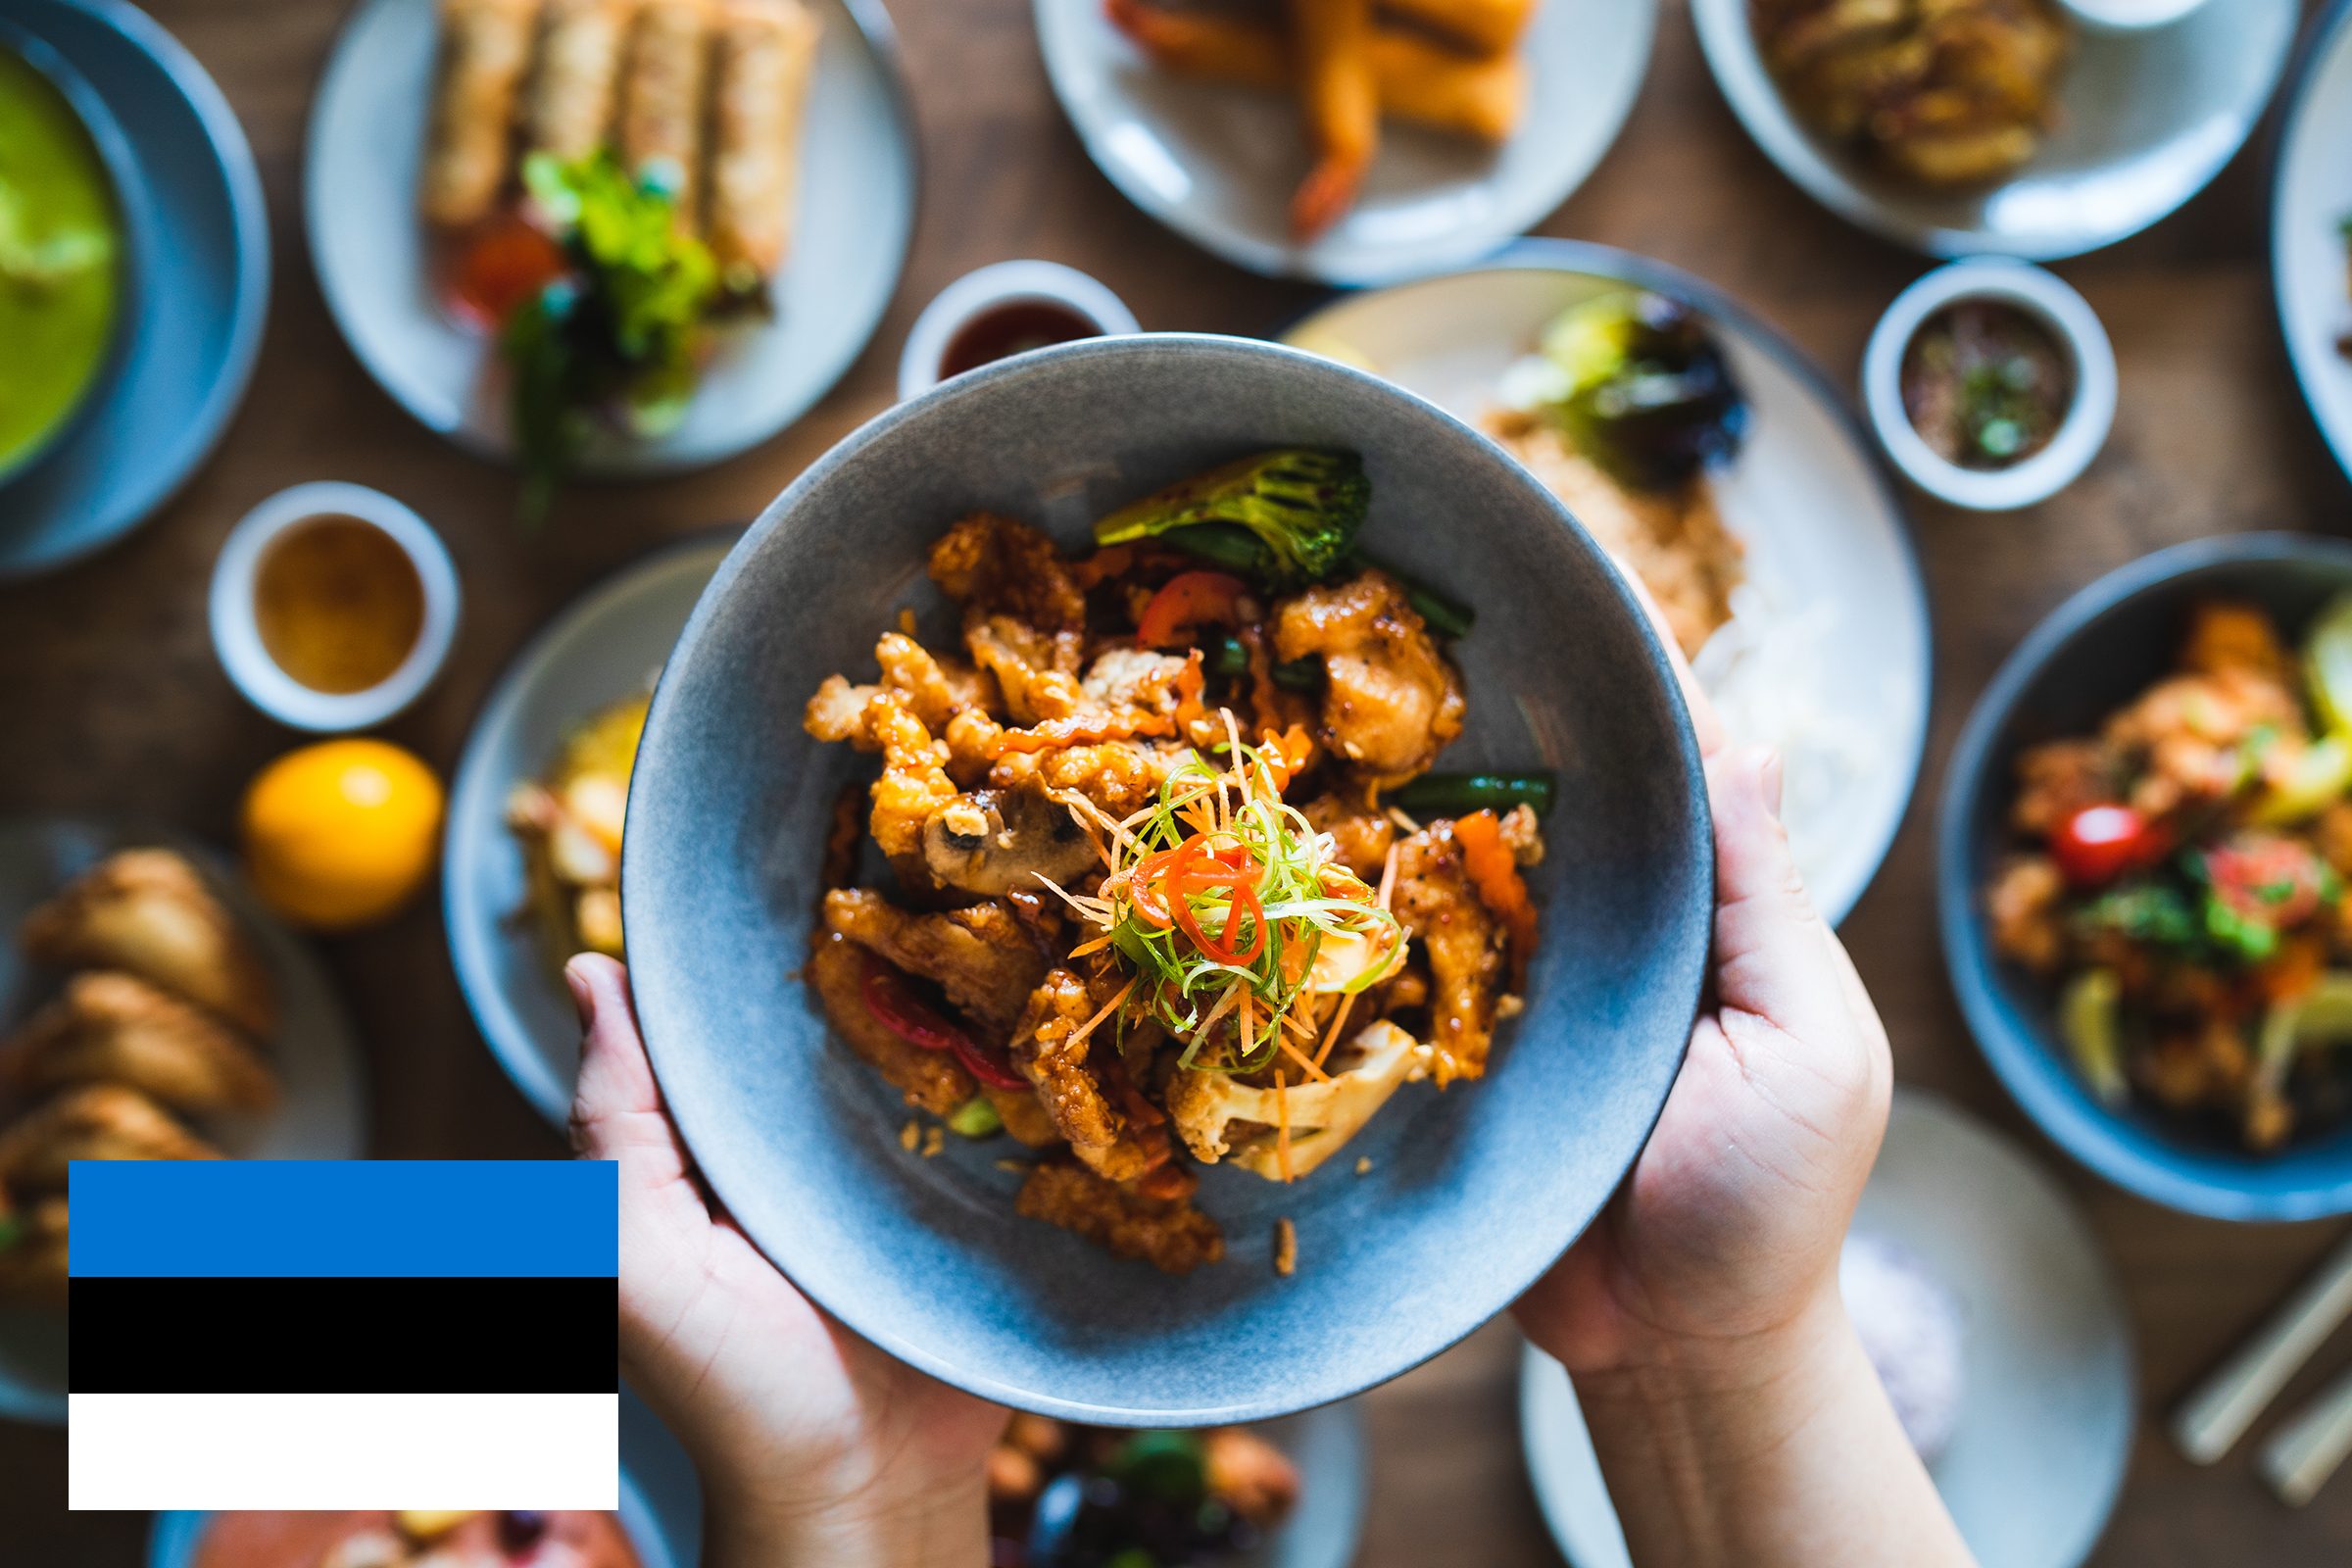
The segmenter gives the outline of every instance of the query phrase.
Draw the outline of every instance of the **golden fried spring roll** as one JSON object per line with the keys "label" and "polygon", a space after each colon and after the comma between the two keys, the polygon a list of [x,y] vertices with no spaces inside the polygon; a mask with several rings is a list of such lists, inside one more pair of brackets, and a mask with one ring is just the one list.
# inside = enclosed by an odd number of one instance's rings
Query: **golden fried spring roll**
{"label": "golden fried spring roll", "polygon": [[634,33],[621,91],[619,149],[625,166],[640,178],[661,180],[675,192],[678,211],[690,227],[694,225],[703,144],[704,99],[710,46],[709,0],[644,0]]}
{"label": "golden fried spring roll", "polygon": [[524,104],[526,149],[571,160],[590,154],[607,140],[635,0],[550,0],[540,40],[539,56]]}
{"label": "golden fried spring roll", "polygon": [[708,216],[709,239],[729,289],[747,294],[771,277],[781,265],[790,239],[800,153],[801,125],[819,31],[817,20],[799,0],[722,0],[718,22]]}
{"label": "golden fried spring roll", "polygon": [[[1373,71],[1382,113],[1399,121],[1494,143],[1508,139],[1523,115],[1528,87],[1525,62],[1510,54],[1470,59],[1418,35],[1375,24],[1372,46]],[[1163,69],[1197,77],[1273,90],[1288,90],[1293,80],[1288,42],[1279,29],[1228,14],[1165,9],[1147,0],[1105,0],[1108,18]]]}
{"label": "golden fried spring roll", "polygon": [[1419,24],[1479,53],[1491,55],[1507,52],[1516,44],[1540,0],[1377,0],[1382,10]]}
{"label": "golden fried spring roll", "polygon": [[442,0],[440,58],[429,122],[429,138],[419,192],[423,218],[433,226],[451,230],[472,224],[490,216],[510,173],[509,148],[516,97],[529,63],[538,11],[537,0]]}
{"label": "golden fried spring roll", "polygon": [[1379,105],[1371,64],[1370,0],[1288,0],[1296,69],[1308,141],[1318,161],[1293,199],[1291,218],[1294,238],[1305,243],[1326,231],[1349,208],[1377,149]]}

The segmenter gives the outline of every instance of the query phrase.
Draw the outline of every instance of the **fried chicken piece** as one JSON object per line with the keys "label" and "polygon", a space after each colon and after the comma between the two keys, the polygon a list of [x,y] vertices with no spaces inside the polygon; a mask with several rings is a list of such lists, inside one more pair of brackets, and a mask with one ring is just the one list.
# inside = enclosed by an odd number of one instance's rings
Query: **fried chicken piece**
{"label": "fried chicken piece", "polygon": [[1080,632],[1085,625],[1085,595],[1053,542],[1039,530],[1001,515],[980,511],[957,521],[930,549],[928,572],[943,591],[970,614],[1005,614],[1047,632]]}
{"label": "fried chicken piece", "polygon": [[2018,856],[2003,866],[1984,897],[1994,951],[2043,974],[2055,971],[2065,954],[2063,898],[2065,882],[2055,862],[2044,856]]}
{"label": "fried chicken piece", "polygon": [[1338,795],[1328,794],[1313,799],[1301,809],[1313,830],[1331,835],[1341,863],[1368,882],[1376,882],[1383,869],[1390,847],[1396,841],[1396,829],[1392,819],[1384,813],[1368,811]]}
{"label": "fried chicken piece", "polygon": [[1280,1449],[1245,1428],[1217,1428],[1202,1437],[1202,1453],[1209,1493],[1233,1511],[1263,1529],[1278,1525],[1295,1506],[1301,1487],[1298,1470]]}
{"label": "fried chicken piece", "polygon": [[823,684],[805,710],[804,725],[814,738],[824,741],[849,741],[858,749],[882,753],[884,770],[871,786],[870,831],[880,850],[896,863],[920,864],[923,828],[935,813],[961,793],[946,769],[947,750],[912,710],[906,698],[889,690],[852,688],[836,674]]}
{"label": "fried chicken piece", "polygon": [[[1125,1111],[1113,1104],[1102,1077],[1092,1059],[1099,1033],[1081,1036],[1078,1032],[1101,1012],[1110,996],[1096,997],[1084,978],[1067,967],[1054,967],[1035,989],[1015,1028],[1009,1054],[1015,1066],[1035,1087],[1046,1113],[1077,1157],[1099,1174],[1113,1181],[1132,1181],[1152,1168],[1166,1149],[1165,1128],[1138,1129]],[[1123,1073],[1105,1036],[1101,1036],[1109,1068]],[[1145,1131],[1158,1135],[1147,1141]]]}
{"label": "fried chicken piece", "polygon": [[1078,674],[1083,637],[1077,630],[1052,634],[1014,616],[998,613],[974,613],[966,618],[965,641],[972,662],[995,679],[1004,697],[1005,710],[1015,722],[1029,725],[1076,714],[1089,702]]}
{"label": "fried chicken piece", "polygon": [[69,1208],[66,1198],[50,1196],[19,1214],[0,1213],[0,1299],[18,1300],[55,1307],[64,1305],[68,1295]]}
{"label": "fried chicken piece", "polygon": [[912,1106],[943,1118],[971,1098],[979,1086],[950,1053],[924,1050],[902,1038],[877,1019],[864,1002],[863,988],[871,959],[860,946],[837,934],[825,934],[816,940],[807,970],[808,983],[815,993],[832,1029]]}
{"label": "fried chicken piece", "polygon": [[97,970],[73,977],[63,994],[36,1013],[14,1037],[0,1047],[0,1087],[22,1095],[81,1083],[117,1081],[174,1108],[197,1112],[269,1109],[278,1098],[274,1075],[241,1039],[214,1016],[129,974]]}
{"label": "fried chicken piece", "polygon": [[2253,606],[2227,602],[2201,604],[2194,612],[2181,656],[2183,668],[2209,674],[2231,670],[2245,671],[2284,686],[2296,678],[2294,662],[2266,612]]}
{"label": "fried chicken piece", "polygon": [[15,1196],[65,1191],[72,1160],[186,1160],[220,1158],[219,1152],[181,1126],[171,1114],[138,1091],[116,1084],[94,1084],[74,1089],[35,1109],[0,1133],[0,1190]]}
{"label": "fried chicken piece", "polygon": [[1081,1165],[1057,1161],[1037,1165],[1025,1180],[1016,1200],[1016,1211],[1023,1217],[1054,1224],[1103,1246],[1123,1258],[1147,1260],[1165,1273],[1181,1275],[1223,1258],[1224,1245],[1220,1228],[1184,1199],[1155,1199],[1125,1189]]}
{"label": "fried chicken piece", "polygon": [[856,941],[902,969],[938,983],[966,1018],[1000,1041],[1006,1037],[1048,970],[1047,959],[1009,908],[1001,903],[988,902],[939,913],[915,913],[897,907],[871,889],[843,889],[827,894],[822,911],[827,929]]}
{"label": "fried chicken piece", "polygon": [[1320,655],[1328,677],[1321,721],[1323,740],[1371,783],[1382,788],[1404,782],[1426,770],[1441,750],[1461,732],[1466,705],[1460,675],[1440,651],[1400,586],[1383,571],[1368,570],[1344,583],[1312,587],[1280,607],[1276,626],[1276,654],[1284,662]]}
{"label": "fried chicken piece", "polygon": [[1002,786],[1028,778],[1044,789],[1081,794],[1112,818],[1124,818],[1153,801],[1174,762],[1185,755],[1186,748],[1156,746],[1129,740],[1113,740],[1054,750],[1028,756],[1008,754],[991,772],[992,783]]}
{"label": "fried chicken piece", "polygon": [[258,1038],[267,1038],[276,1026],[276,1003],[267,969],[244,930],[182,855],[167,849],[133,849],[108,857],[26,915],[19,936],[24,949],[35,961],[56,967],[116,969],[129,972],[220,1014]]}
{"label": "fried chicken piece", "polygon": [[1458,1078],[1476,1079],[1484,1073],[1503,982],[1505,951],[1502,925],[1476,895],[1449,821],[1440,820],[1401,840],[1393,906],[1410,938],[1426,957],[1430,972],[1432,1072],[1441,1089]]}

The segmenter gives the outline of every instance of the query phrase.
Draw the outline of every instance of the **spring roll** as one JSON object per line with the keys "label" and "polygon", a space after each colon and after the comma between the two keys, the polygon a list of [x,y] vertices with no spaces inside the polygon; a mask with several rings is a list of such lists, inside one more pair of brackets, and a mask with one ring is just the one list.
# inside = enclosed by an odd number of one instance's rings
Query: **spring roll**
{"label": "spring roll", "polygon": [[660,181],[675,192],[678,214],[693,227],[703,148],[704,100],[710,42],[708,0],[644,0],[633,37],[621,92],[619,146],[624,165],[642,180]]}
{"label": "spring roll", "polygon": [[1428,28],[1482,55],[1501,54],[1513,48],[1536,9],[1539,0],[1378,0],[1383,11]]}
{"label": "spring roll", "polygon": [[[1382,115],[1440,131],[1499,144],[1514,131],[1524,111],[1527,89],[1526,64],[1511,54],[1472,60],[1419,35],[1376,24],[1370,51]],[[1106,0],[1106,15],[1162,69],[1200,78],[1279,91],[1288,89],[1293,79],[1289,44],[1280,29],[1224,13],[1167,10],[1147,0]]]}
{"label": "spring roll", "polygon": [[1377,148],[1379,108],[1371,64],[1370,0],[1288,0],[1297,76],[1308,142],[1317,162],[1294,197],[1290,219],[1295,239],[1304,243],[1327,231],[1350,207]]}
{"label": "spring roll", "polygon": [[508,178],[510,139],[516,99],[529,63],[538,0],[441,0],[441,46],[420,192],[420,207],[427,224],[444,229],[464,228],[490,217]]}
{"label": "spring roll", "polygon": [[550,0],[541,35],[539,57],[525,103],[525,139],[528,149],[569,160],[585,156],[606,143],[635,0]]}
{"label": "spring roll", "polygon": [[800,154],[801,124],[820,25],[800,0],[722,0],[718,15],[713,112],[713,143],[708,193],[709,239],[728,288],[748,295],[771,278],[782,264],[790,240]]}

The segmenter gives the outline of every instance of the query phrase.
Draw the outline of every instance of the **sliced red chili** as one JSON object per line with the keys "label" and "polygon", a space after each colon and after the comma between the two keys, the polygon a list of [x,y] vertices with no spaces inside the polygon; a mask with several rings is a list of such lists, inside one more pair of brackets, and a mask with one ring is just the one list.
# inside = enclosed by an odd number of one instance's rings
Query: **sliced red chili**
{"label": "sliced red chili", "polygon": [[1137,642],[1142,647],[1156,648],[1190,643],[1200,624],[1231,624],[1237,616],[1239,600],[1247,593],[1247,585],[1239,578],[1223,572],[1198,570],[1181,572],[1162,585],[1145,607],[1137,625]]}
{"label": "sliced red chili", "polygon": [[899,971],[878,960],[869,959],[860,993],[869,1012],[894,1034],[921,1050],[949,1053],[981,1083],[1002,1088],[1017,1089],[1026,1087],[1003,1047],[981,1044],[965,1029],[937,1012],[914,994]]}

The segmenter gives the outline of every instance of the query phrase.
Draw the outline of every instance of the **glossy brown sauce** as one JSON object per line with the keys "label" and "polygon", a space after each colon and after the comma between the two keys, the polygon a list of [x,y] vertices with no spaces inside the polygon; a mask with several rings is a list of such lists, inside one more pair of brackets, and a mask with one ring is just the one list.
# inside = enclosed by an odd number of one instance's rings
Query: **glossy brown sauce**
{"label": "glossy brown sauce", "polygon": [[353,517],[330,514],[298,525],[270,544],[259,564],[254,583],[254,615],[264,648],[283,671],[301,685],[321,693],[344,694],[368,690],[389,678],[413,651],[422,630],[425,609],[423,586],[414,564],[396,541],[374,525]]}
{"label": "glossy brown sauce", "polygon": [[1096,323],[1067,307],[1047,301],[1017,300],[999,305],[967,321],[949,342],[941,360],[940,374],[943,379],[1030,349],[1099,335]]}

